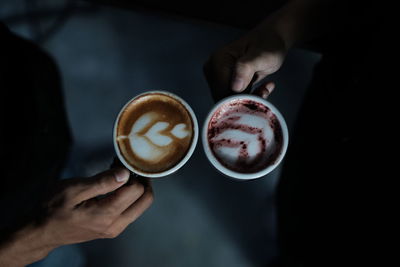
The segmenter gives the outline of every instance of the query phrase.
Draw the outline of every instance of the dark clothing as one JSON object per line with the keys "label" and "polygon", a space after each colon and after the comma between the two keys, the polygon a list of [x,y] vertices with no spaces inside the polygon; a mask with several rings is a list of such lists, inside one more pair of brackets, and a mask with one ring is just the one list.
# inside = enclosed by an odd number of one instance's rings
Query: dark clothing
{"label": "dark clothing", "polygon": [[277,192],[278,220],[278,235],[283,266],[329,266],[337,262],[341,266],[360,266],[361,261],[371,260],[383,244],[374,239],[380,230],[377,221],[381,219],[378,196],[387,174],[388,157],[393,157],[385,153],[392,143],[391,132],[394,132],[395,113],[391,102],[395,99],[394,78],[390,72],[397,49],[390,47],[394,42],[392,36],[396,33],[394,18],[387,13],[376,7],[369,6],[362,8],[351,10],[346,22],[323,40],[323,59],[316,69],[313,81],[300,114],[295,130],[291,135],[292,139]]}
{"label": "dark clothing", "polygon": [[0,226],[0,239],[25,224],[39,218],[42,211],[41,206],[54,181],[58,178],[66,156],[71,141],[62,97],[60,76],[53,60],[44,52],[31,42],[20,38],[9,32],[5,26],[0,23],[0,71],[1,115],[1,146],[0,209],[1,213]]}

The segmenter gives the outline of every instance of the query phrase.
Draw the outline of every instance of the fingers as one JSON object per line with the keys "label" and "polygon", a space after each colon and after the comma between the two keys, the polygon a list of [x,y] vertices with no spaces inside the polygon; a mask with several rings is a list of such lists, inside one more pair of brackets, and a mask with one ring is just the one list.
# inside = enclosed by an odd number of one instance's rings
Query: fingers
{"label": "fingers", "polygon": [[278,69],[274,66],[276,65],[274,57],[267,53],[256,50],[250,51],[236,62],[234,69],[232,73],[232,77],[231,90],[237,93],[243,92],[247,88],[259,82],[270,74],[274,73]]}
{"label": "fingers", "polygon": [[153,193],[151,186],[147,186],[145,190],[144,194],[135,202],[128,207],[112,224],[107,231],[108,233],[108,237],[112,238],[117,236],[124,231],[126,227],[144,213],[145,209],[146,211],[152,203],[154,198]]}
{"label": "fingers", "polygon": [[138,218],[152,203],[154,199],[153,192],[150,186],[140,198],[139,200],[134,203],[127,209],[122,213],[120,220],[121,220],[126,224],[128,224],[132,222]]}
{"label": "fingers", "polygon": [[73,186],[69,189],[72,202],[72,204],[76,205],[82,202],[92,198],[112,192],[119,188],[127,182],[129,178],[130,172],[126,168],[118,167],[101,173],[89,178],[84,179],[79,183]]}
{"label": "fingers", "polygon": [[104,198],[96,202],[96,207],[102,209],[102,212],[107,214],[111,216],[118,216],[123,213],[123,212],[143,195],[145,187],[140,182],[136,180],[136,181],[129,185],[119,188],[111,195]]}
{"label": "fingers", "polygon": [[[239,39],[225,46],[212,55],[203,69],[212,93],[215,100],[228,96],[234,93],[242,93],[246,90],[250,90],[254,84],[260,83],[262,79],[278,70],[281,66],[287,53],[287,49],[281,36],[273,30],[268,29],[261,32],[257,30],[253,31]],[[271,88],[265,87],[261,96],[267,97],[267,89],[272,92]]]}
{"label": "fingers", "polygon": [[[265,78],[269,73],[264,71],[260,71],[256,72],[254,71],[257,64],[248,63],[244,63],[238,62],[236,65],[235,72],[233,76],[232,90],[239,93],[256,84]],[[266,99],[275,88],[275,82],[264,82],[255,88],[253,92],[254,94]],[[248,90],[251,91],[251,88]]]}
{"label": "fingers", "polygon": [[[275,83],[273,82],[269,82],[264,85],[264,86],[266,90],[267,92],[268,90],[268,94],[271,94],[275,88]],[[269,96],[267,94],[267,96],[265,98]]]}
{"label": "fingers", "polygon": [[275,83],[273,82],[265,82],[255,89],[253,93],[265,99],[269,98],[268,97],[272,92],[275,88]]}
{"label": "fingers", "polygon": [[[130,173],[124,168],[117,168],[99,174],[90,178],[83,178],[69,179],[62,191],[59,195],[61,199],[67,199],[67,201],[61,201],[59,205],[55,206],[49,215],[47,224],[49,243],[59,246],[67,244],[78,243],[100,238],[113,238],[120,234],[128,225],[139,217],[151,204],[153,200],[153,195],[151,187],[148,181],[144,182],[137,177],[132,177],[131,183],[127,183]],[[77,203],[72,206],[71,203]]]}

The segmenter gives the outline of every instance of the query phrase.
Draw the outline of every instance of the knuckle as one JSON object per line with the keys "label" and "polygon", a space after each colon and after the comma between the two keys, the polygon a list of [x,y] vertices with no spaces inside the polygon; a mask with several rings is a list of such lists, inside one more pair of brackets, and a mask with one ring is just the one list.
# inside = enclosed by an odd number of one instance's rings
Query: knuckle
{"label": "knuckle", "polygon": [[143,195],[144,191],[144,185],[138,182],[134,184],[133,187],[133,188],[136,194],[137,193],[139,195]]}
{"label": "knuckle", "polygon": [[154,195],[152,191],[148,191],[144,196],[145,202],[146,202],[150,205],[153,203],[154,199]]}
{"label": "knuckle", "polygon": [[106,183],[105,179],[100,179],[100,180],[96,182],[94,186],[95,186],[95,191],[99,193],[97,194],[101,194],[102,192],[106,192],[107,186],[107,181]]}
{"label": "knuckle", "polygon": [[103,216],[97,219],[98,228],[104,230],[104,229],[108,229],[109,227],[112,223],[113,222],[113,218],[110,216]]}
{"label": "knuckle", "polygon": [[120,231],[118,229],[114,228],[110,228],[102,232],[102,236],[103,238],[112,239],[117,237],[118,235],[119,237]]}
{"label": "knuckle", "polygon": [[111,219],[113,216],[115,208],[113,207],[110,204],[102,208],[102,213],[103,217],[99,224],[105,226],[109,226],[110,224]]}
{"label": "knuckle", "polygon": [[111,217],[118,213],[119,209],[119,206],[117,204],[113,203],[109,204],[108,207],[106,207],[105,212],[107,215],[108,213],[108,217]]}
{"label": "knuckle", "polygon": [[109,231],[105,231],[102,233],[102,237],[107,239],[111,239],[116,237],[113,232]]}

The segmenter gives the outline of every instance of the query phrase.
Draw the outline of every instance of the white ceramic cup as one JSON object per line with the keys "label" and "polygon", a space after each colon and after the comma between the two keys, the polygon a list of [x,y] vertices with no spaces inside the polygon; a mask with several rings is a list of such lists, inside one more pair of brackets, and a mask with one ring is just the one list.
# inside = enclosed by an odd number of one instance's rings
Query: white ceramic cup
{"label": "white ceramic cup", "polygon": [[[280,163],[284,157],[287,149],[289,136],[287,126],[285,121],[283,117],[276,107],[269,102],[265,100],[260,97],[253,95],[243,94],[239,94],[225,98],[218,102],[212,109],[209,113],[207,117],[203,126],[202,133],[202,141],[205,154],[208,159],[211,163],[218,171],[227,176],[233,178],[243,180],[249,180],[258,178],[262,177],[266,175],[275,169]],[[282,138],[283,142],[281,148],[281,150],[276,159],[272,164],[266,166],[261,170],[257,172],[251,173],[243,173],[232,170],[220,163],[211,150],[208,140],[208,130],[210,121],[213,117],[215,112],[223,105],[234,100],[251,100],[260,103],[269,108],[276,117],[281,126],[282,132]]]}
{"label": "white ceramic cup", "polygon": [[[173,173],[182,167],[189,159],[193,153],[195,149],[197,143],[199,132],[198,123],[195,114],[191,108],[188,103],[178,96],[172,93],[165,91],[149,91],[134,97],[123,106],[118,115],[114,125],[113,134],[113,138],[114,148],[117,155],[119,159],[123,164],[127,168],[131,171],[139,175],[146,177],[153,178],[157,178],[166,176]],[[190,116],[193,123],[193,136],[192,141],[188,150],[185,156],[179,162],[169,169],[161,172],[153,173],[147,173],[137,169],[126,161],[124,157],[120,151],[117,141],[117,130],[120,117],[123,111],[134,101],[138,98],[145,95],[154,93],[161,94],[165,95],[172,98],[176,100],[184,106],[188,112]]]}

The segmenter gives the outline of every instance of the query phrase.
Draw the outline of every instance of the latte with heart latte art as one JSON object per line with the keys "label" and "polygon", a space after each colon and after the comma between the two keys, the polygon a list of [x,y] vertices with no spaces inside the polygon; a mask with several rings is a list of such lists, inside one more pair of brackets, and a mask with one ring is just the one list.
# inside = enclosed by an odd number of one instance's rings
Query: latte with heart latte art
{"label": "latte with heart latte art", "polygon": [[140,96],[132,100],[125,108],[119,116],[116,129],[116,139],[119,150],[126,162],[135,169],[145,173],[157,173],[165,171],[175,166],[187,153],[193,140],[193,121],[188,111],[183,104],[173,97],[166,94],[158,93],[149,93]]}

